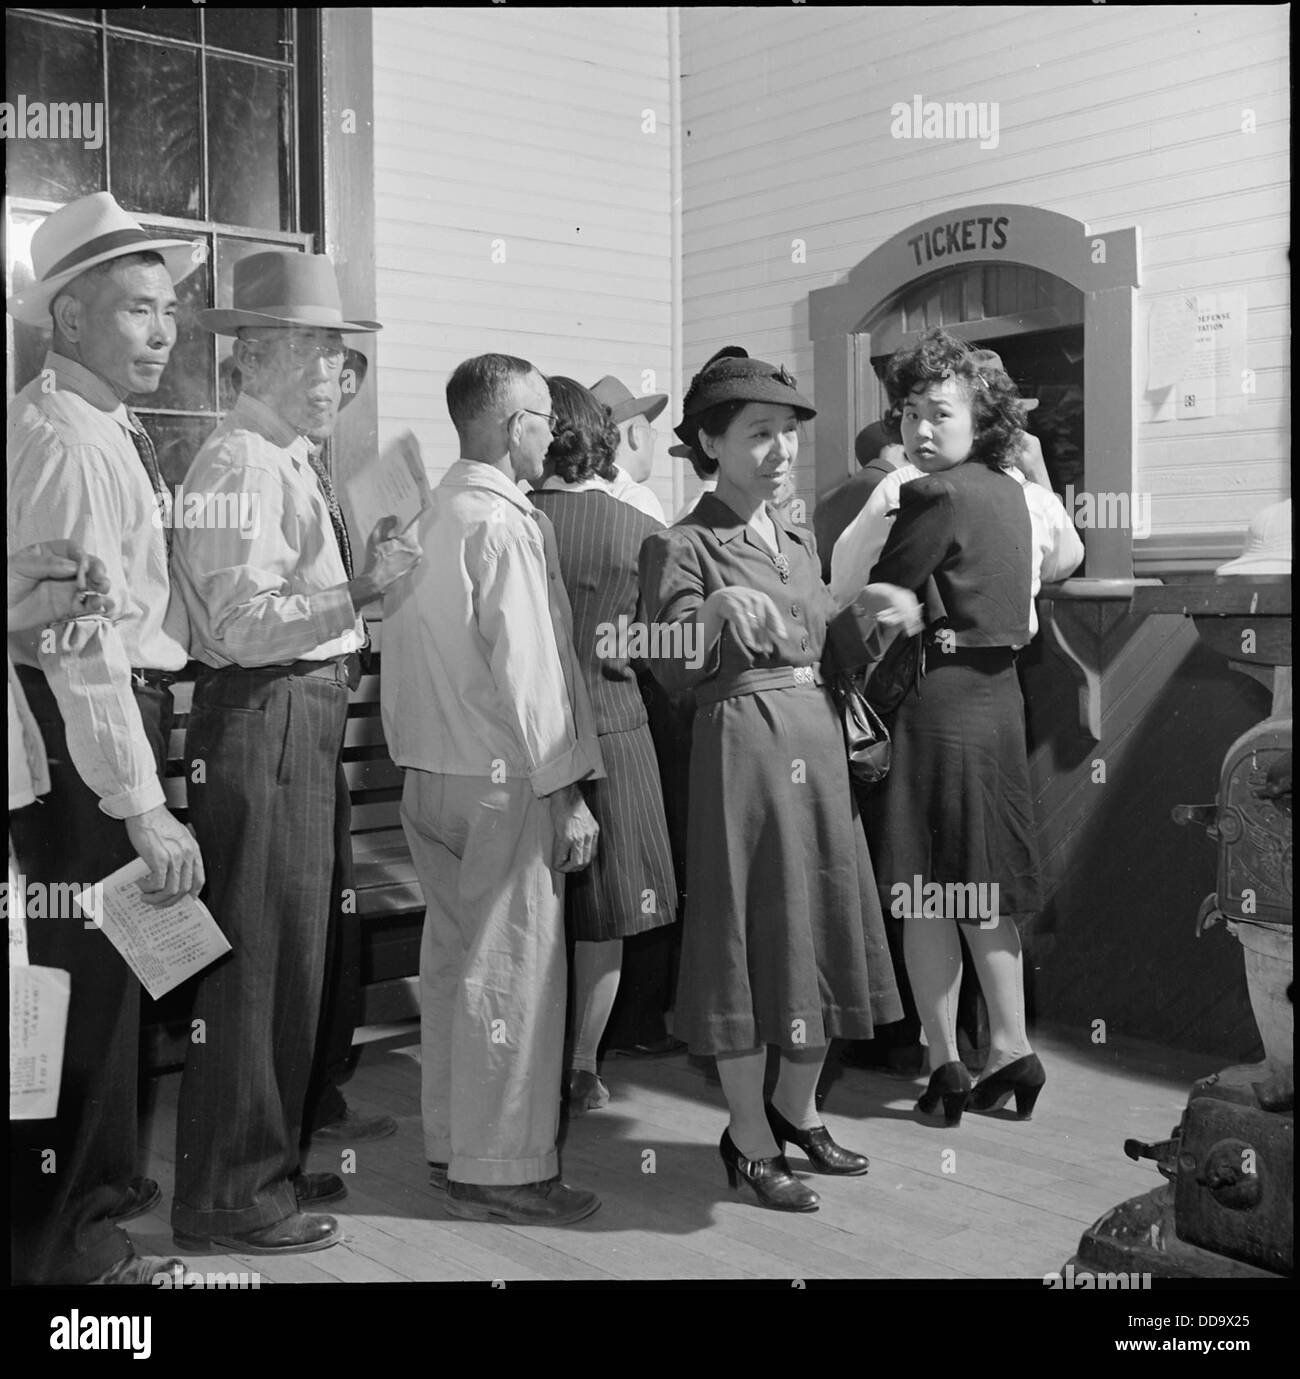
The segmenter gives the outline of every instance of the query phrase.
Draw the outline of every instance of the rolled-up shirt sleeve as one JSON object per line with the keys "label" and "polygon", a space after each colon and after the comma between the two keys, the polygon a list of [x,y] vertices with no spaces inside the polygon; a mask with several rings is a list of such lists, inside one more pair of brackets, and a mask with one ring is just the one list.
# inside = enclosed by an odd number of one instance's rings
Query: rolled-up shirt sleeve
{"label": "rolled-up shirt sleeve", "polygon": [[112,818],[128,819],[166,803],[164,792],[131,685],[129,663],[123,643],[112,623],[103,618],[81,618],[27,635],[35,639],[37,658],[62,713],[69,755],[82,781],[100,797],[100,809]]}
{"label": "rolled-up shirt sleeve", "polygon": [[502,706],[518,738],[533,791],[540,798],[603,771],[597,750],[580,739],[552,619],[545,554],[523,535],[508,531],[483,542],[475,559],[476,617],[479,633],[487,645],[493,681]]}
{"label": "rolled-up shirt sleeve", "polygon": [[[42,668],[63,716],[71,761],[86,785],[100,797],[100,809],[113,818],[129,818],[165,803],[155,764],[131,686],[129,656],[113,623],[103,618],[87,618],[10,636],[17,660]],[[92,444],[66,444],[51,431],[44,430],[10,452],[9,469],[8,537],[10,550],[19,550],[42,542],[68,538],[103,562],[117,609],[114,617],[123,617],[137,595],[126,578],[121,553],[125,519],[103,450]]]}
{"label": "rolled-up shirt sleeve", "polygon": [[221,464],[190,474],[186,481],[186,502],[201,494],[208,510],[240,514],[241,522],[218,523],[178,533],[176,557],[198,600],[205,606],[213,640],[229,660],[244,667],[288,663],[355,628],[357,614],[345,584],[309,593],[293,592],[291,578],[302,557],[296,543],[297,528],[280,476],[256,464],[234,465]]}

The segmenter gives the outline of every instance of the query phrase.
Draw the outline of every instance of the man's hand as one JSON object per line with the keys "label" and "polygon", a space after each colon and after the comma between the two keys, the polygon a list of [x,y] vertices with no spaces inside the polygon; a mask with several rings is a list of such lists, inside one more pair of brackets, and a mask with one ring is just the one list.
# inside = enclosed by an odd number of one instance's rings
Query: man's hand
{"label": "man's hand", "polygon": [[581,871],[591,863],[596,853],[599,825],[588,808],[578,787],[570,784],[548,797],[554,834],[552,861],[553,869],[565,873]]}
{"label": "man's hand", "polygon": [[867,585],[855,601],[864,610],[870,613],[881,627],[900,627],[903,635],[910,636],[922,631],[924,624],[922,611],[916,595],[912,591],[896,585],[881,582]]}
{"label": "man's hand", "polygon": [[417,564],[422,557],[422,549],[412,528],[398,534],[396,516],[389,516],[379,522],[368,543],[366,564],[362,574],[350,581],[347,587],[354,606],[358,611],[367,604],[381,597],[388,588]]}
{"label": "man's hand", "polygon": [[139,883],[145,899],[154,905],[169,904],[187,893],[197,898],[205,882],[203,863],[196,838],[162,805],[125,821],[129,839],[139,855],[150,866],[150,874]]}
{"label": "man's hand", "polygon": [[1021,471],[1030,482],[1037,484],[1050,490],[1052,485],[1045,463],[1040,443],[1037,437],[1028,432],[1020,432],[1019,445],[1012,461],[1015,467]]}
{"label": "man's hand", "polygon": [[86,616],[110,616],[113,610],[109,579],[104,565],[97,557],[89,556],[74,541],[63,539],[33,545],[13,554],[8,561],[8,628],[19,631]]}
{"label": "man's hand", "polygon": [[763,592],[741,586],[732,586],[715,592],[704,601],[700,614],[705,646],[710,648],[720,634],[724,624],[730,625],[735,636],[750,653],[756,656],[768,653],[774,648],[774,639],[785,635],[785,624],[773,600]]}

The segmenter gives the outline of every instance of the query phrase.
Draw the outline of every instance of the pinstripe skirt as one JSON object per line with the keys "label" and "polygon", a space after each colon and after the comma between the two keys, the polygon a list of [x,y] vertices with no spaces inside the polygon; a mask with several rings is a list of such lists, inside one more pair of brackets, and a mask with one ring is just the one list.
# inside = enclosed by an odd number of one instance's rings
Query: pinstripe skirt
{"label": "pinstripe skirt", "polygon": [[586,942],[619,939],[672,923],[676,917],[677,893],[657,761],[649,728],[645,724],[632,730],[599,735],[599,743],[607,778],[583,785],[584,796],[601,829],[593,865],[566,878],[566,921],[570,938]]}

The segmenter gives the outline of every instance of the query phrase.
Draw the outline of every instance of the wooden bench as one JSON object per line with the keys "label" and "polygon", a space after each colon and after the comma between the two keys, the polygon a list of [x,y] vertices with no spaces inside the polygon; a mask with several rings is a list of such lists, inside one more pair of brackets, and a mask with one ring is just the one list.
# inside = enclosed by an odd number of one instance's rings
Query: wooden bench
{"label": "wooden bench", "polygon": [[[377,654],[370,669],[350,696],[343,762],[352,804],[351,826],[357,911],[362,921],[362,1025],[390,1023],[418,1017],[418,967],[424,900],[398,816],[403,772],[390,759],[380,718],[380,684]],[[182,1065],[195,986],[192,980],[155,1003],[142,995],[143,1057],[150,1073]],[[176,718],[169,745],[165,788],[168,805],[182,822],[187,819],[186,792],[185,733],[194,687],[192,672],[173,686]],[[372,640],[378,645],[378,623],[371,626]]]}

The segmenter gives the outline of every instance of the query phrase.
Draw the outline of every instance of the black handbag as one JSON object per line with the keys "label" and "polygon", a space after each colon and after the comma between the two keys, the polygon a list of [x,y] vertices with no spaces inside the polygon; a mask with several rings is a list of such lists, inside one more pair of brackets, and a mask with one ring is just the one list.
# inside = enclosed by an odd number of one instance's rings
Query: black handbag
{"label": "black handbag", "polygon": [[874,784],[884,779],[890,770],[892,746],[887,728],[865,693],[862,674],[842,672],[827,682],[841,720],[851,779],[860,784]]}

